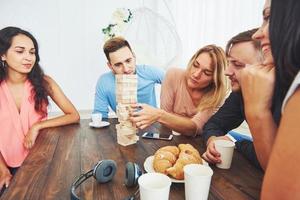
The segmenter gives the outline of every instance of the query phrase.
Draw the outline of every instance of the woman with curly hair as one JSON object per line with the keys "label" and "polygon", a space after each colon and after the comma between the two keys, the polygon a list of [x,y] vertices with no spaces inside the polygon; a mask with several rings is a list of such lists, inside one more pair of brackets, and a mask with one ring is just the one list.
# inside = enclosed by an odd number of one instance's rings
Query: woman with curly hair
{"label": "woman with curly hair", "polygon": [[[7,27],[0,30],[0,123],[1,128],[0,135],[0,191],[3,186],[8,186],[15,171],[22,163],[28,154],[30,148],[32,148],[41,129],[79,122],[79,115],[75,108],[69,100],[64,94],[56,82],[51,78],[44,74],[39,64],[40,61],[37,42],[33,35],[26,31],[16,27]],[[64,115],[51,119],[47,119],[48,96],[50,96],[53,100],[64,113]]]}

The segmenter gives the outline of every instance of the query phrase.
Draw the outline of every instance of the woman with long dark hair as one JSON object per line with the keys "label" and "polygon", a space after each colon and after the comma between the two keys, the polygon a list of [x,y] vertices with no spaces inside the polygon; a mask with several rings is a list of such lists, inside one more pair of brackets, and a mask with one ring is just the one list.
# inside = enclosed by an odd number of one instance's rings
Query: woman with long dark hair
{"label": "woman with long dark hair", "polygon": [[261,27],[262,33],[264,37],[269,39],[274,65],[275,63],[276,85],[275,90],[278,90],[279,97],[283,100],[282,109],[282,116],[273,147],[264,179],[262,191],[262,199],[300,199],[300,195],[299,191],[300,185],[300,172],[298,166],[300,162],[299,138],[300,128],[299,122],[300,118],[300,76],[299,72],[300,68],[300,0],[266,0],[266,2],[263,14],[265,26]]}
{"label": "woman with long dark hair", "polygon": [[[271,97],[273,93],[282,104],[282,115],[278,129],[270,123],[263,121],[256,123],[255,127],[264,127],[265,129],[274,130],[259,135],[262,148],[256,152],[259,155],[267,154],[267,158],[265,162],[267,166],[262,189],[261,199],[300,199],[300,195],[299,191],[300,185],[300,172],[298,166],[300,162],[299,137],[300,127],[299,123],[300,117],[300,77],[299,73],[300,65],[300,0],[266,0],[263,11],[263,23],[259,29],[253,36],[261,42],[262,49],[265,59],[264,66],[259,66],[256,74],[245,76],[253,80],[258,76],[261,76],[261,84],[257,85],[252,81],[248,88],[252,87],[252,91],[259,90],[267,85],[269,87],[267,92],[248,98],[249,103],[261,113],[260,116],[264,116],[268,113],[263,109],[271,106]],[[265,138],[269,138],[270,143],[263,142]],[[269,82],[274,84],[265,84]],[[259,105],[258,101],[262,102]],[[255,97],[257,101],[253,100]]]}
{"label": "woman with long dark hair", "polygon": [[[79,115],[75,108],[62,91],[56,82],[51,78],[44,74],[39,64],[39,51],[37,42],[33,35],[26,31],[16,27],[6,27],[0,31],[0,124],[1,128],[0,135],[0,191],[4,185],[7,187],[11,181],[12,175],[25,159],[30,149],[34,144],[37,137],[40,131],[45,128],[75,123],[79,121]],[[53,100],[64,113],[64,115],[51,119],[47,119],[48,96],[50,96]]]}

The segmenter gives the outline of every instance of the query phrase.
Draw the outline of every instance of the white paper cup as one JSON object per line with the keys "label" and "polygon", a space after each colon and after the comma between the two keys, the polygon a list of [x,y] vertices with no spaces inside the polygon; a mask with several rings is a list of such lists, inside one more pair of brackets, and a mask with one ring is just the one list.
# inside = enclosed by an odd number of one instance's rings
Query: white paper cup
{"label": "white paper cup", "polygon": [[208,197],[211,180],[211,178],[213,174],[213,170],[208,166],[199,164],[190,164],[185,166],[184,165],[183,171],[184,169],[185,191],[185,199],[188,200],[207,200]]}
{"label": "white paper cup", "polygon": [[139,185],[140,193],[140,199],[143,200],[168,200],[169,198],[169,194],[171,183],[171,179],[167,176],[163,174],[159,173],[146,173],[139,177],[138,181]]}
{"label": "white paper cup", "polygon": [[233,155],[235,144],[234,142],[226,140],[215,140],[214,142],[216,150],[220,153],[220,155],[221,163],[216,164],[217,167],[220,168],[225,169],[229,169],[231,165]]}
{"label": "white paper cup", "polygon": [[91,115],[92,123],[95,125],[100,125],[102,120],[102,114],[100,113],[94,113]]}

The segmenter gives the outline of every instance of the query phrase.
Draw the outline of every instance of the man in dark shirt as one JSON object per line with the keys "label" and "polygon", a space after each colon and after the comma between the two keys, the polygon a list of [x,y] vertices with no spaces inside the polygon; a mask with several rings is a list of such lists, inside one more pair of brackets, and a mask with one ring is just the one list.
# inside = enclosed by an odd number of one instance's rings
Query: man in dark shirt
{"label": "man in dark shirt", "polygon": [[[205,160],[211,163],[217,163],[221,162],[219,152],[216,151],[213,140],[221,139],[230,140],[236,142],[237,150],[241,152],[249,161],[257,167],[261,168],[255,152],[254,146],[252,140],[242,140],[236,141],[234,137],[227,133],[231,130],[236,128],[245,120],[244,105],[239,82],[240,74],[241,70],[248,64],[258,64],[262,62],[262,56],[259,42],[252,39],[252,35],[256,32],[257,29],[247,31],[243,32],[233,37],[228,43],[226,49],[226,54],[228,58],[229,65],[225,72],[231,81],[232,92],[223,105],[214,116],[211,117],[205,125],[203,129],[203,135],[207,145],[207,149],[203,156]],[[280,107],[275,106],[273,112],[273,118],[276,123],[278,123],[280,118]]]}

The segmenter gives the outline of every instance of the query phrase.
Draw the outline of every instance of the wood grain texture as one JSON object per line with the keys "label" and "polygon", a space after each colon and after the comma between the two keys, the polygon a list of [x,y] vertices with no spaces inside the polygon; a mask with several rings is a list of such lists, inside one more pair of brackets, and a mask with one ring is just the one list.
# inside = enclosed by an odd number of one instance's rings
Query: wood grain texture
{"label": "wood grain texture", "polygon": [[[13,179],[9,187],[2,196],[0,200],[19,200],[23,199],[34,200],[46,199],[63,200],[70,199],[70,187],[72,183],[80,174],[92,169],[95,164],[100,160],[105,159],[111,159],[116,161],[117,165],[117,171],[113,180],[105,184],[98,184],[94,178],[87,179],[76,191],[82,199],[95,200],[121,200],[135,191],[135,188],[127,188],[124,184],[125,170],[125,166],[128,161],[135,162],[143,168],[144,161],[148,156],[153,155],[158,148],[168,145],[177,145],[183,143],[190,143],[203,154],[205,147],[201,137],[174,136],[173,140],[169,141],[145,139],[140,138],[137,144],[124,147],[117,143],[115,124],[117,123],[117,119],[109,119],[111,126],[99,129],[90,128],[88,124],[90,120],[81,120],[80,124],[71,125],[43,130],[39,136],[34,147]],[[228,170],[219,169],[211,165],[214,172],[209,195],[209,199],[232,199],[236,200],[243,199],[259,199],[263,173],[259,170],[255,168],[237,152],[235,151],[231,168]],[[171,187],[170,200],[184,200],[184,184],[180,183],[173,183]],[[160,132],[162,134],[171,134],[170,130],[157,124],[148,129]],[[143,130],[138,133],[140,137],[147,130]]]}

